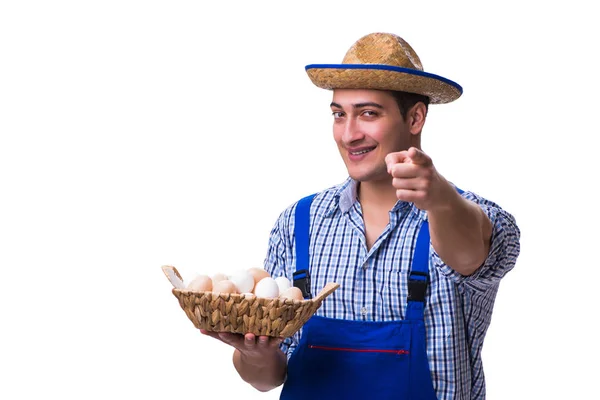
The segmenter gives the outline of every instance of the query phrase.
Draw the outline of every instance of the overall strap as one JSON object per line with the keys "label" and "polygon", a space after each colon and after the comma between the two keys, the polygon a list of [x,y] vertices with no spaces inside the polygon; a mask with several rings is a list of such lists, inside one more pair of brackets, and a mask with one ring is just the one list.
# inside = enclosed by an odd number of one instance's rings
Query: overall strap
{"label": "overall strap", "polygon": [[316,194],[313,194],[301,199],[296,206],[294,231],[295,237],[295,250],[296,270],[293,275],[293,285],[301,289],[305,299],[313,298],[310,288],[309,259],[310,227],[310,210],[312,201]]}
{"label": "overall strap", "polygon": [[[428,221],[424,221],[421,226],[418,235],[412,262],[411,270],[408,277],[408,296],[406,318],[408,320],[424,320],[424,310],[425,300],[429,279],[430,238]],[[455,188],[461,195],[464,193],[460,188]]]}
{"label": "overall strap", "polygon": [[407,320],[424,320],[424,305],[429,279],[429,258],[430,238],[428,221],[424,221],[421,226],[418,235],[412,262],[411,270],[408,277],[408,297],[406,317]]}

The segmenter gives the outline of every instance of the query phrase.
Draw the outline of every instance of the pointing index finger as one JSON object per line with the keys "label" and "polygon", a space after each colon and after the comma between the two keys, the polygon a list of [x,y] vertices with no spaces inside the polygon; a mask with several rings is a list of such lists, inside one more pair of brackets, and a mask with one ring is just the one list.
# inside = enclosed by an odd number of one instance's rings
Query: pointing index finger
{"label": "pointing index finger", "polygon": [[425,154],[422,150],[418,149],[415,147],[411,147],[408,151],[408,158],[410,158],[412,163],[414,164],[423,165],[423,166],[427,165],[432,162],[431,161],[430,157]]}

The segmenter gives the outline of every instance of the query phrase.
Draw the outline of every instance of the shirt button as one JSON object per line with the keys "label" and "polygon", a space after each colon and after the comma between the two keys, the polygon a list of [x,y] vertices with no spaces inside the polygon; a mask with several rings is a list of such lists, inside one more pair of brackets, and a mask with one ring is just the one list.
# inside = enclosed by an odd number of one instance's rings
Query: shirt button
{"label": "shirt button", "polygon": [[367,309],[364,307],[362,307],[361,310],[361,314],[362,316],[366,316],[367,314]]}

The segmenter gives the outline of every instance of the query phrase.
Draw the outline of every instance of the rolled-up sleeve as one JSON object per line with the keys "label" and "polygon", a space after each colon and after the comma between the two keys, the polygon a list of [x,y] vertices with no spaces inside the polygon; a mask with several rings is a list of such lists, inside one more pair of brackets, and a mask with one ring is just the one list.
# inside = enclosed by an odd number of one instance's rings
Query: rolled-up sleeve
{"label": "rolled-up sleeve", "polygon": [[[283,213],[271,231],[269,241],[268,252],[264,264],[264,269],[274,278],[285,276],[291,281],[294,277],[288,276],[286,267],[287,263],[287,252],[286,239],[282,234],[284,231],[281,226],[286,217],[285,213]],[[300,335],[300,331],[292,336],[284,339],[279,348],[286,354],[288,361],[299,342]]]}
{"label": "rolled-up sleeve", "polygon": [[479,205],[491,221],[493,229],[491,237],[490,249],[487,257],[483,264],[472,274],[468,276],[463,276],[445,264],[435,250],[431,247],[433,264],[441,273],[458,284],[462,284],[467,288],[482,291],[498,284],[505,275],[514,268],[520,251],[520,231],[513,215],[504,210],[494,203],[470,192],[464,192],[463,197]]}

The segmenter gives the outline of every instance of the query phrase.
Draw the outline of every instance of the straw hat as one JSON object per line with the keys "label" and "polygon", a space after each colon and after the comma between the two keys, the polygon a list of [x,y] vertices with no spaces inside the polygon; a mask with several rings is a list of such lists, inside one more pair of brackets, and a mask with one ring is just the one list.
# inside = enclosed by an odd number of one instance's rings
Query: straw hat
{"label": "straw hat", "polygon": [[346,54],[341,64],[312,64],[305,67],[310,78],[316,86],[326,89],[372,89],[401,91],[415,93],[428,96],[431,104],[437,104],[448,103],[460,97],[462,93],[462,88],[459,84],[440,76],[423,71],[422,65],[418,56],[409,44],[397,35],[386,33],[372,33],[361,38],[353,44]]}

